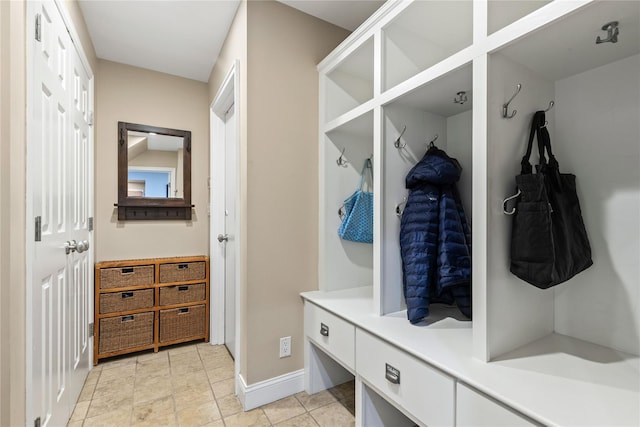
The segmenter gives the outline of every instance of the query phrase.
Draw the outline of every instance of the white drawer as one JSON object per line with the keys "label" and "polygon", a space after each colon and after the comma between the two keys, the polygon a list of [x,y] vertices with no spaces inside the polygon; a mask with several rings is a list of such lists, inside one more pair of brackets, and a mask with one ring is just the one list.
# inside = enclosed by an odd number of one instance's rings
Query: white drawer
{"label": "white drawer", "polygon": [[[422,423],[429,426],[454,426],[454,420],[455,380],[451,377],[446,375],[416,358],[364,331],[357,329],[356,334],[357,351],[356,358],[357,373],[365,380],[397,405]],[[398,380],[394,382],[394,369]]]}
{"label": "white drawer", "polygon": [[457,388],[456,410],[457,414],[457,425],[461,427],[499,427],[534,426],[538,425],[522,417],[512,410],[493,400],[484,396],[477,392],[462,384],[458,383]]}
{"label": "white drawer", "polygon": [[306,301],[304,307],[304,321],[305,335],[334,358],[350,369],[355,371],[355,329],[354,325],[342,319],[311,303]]}

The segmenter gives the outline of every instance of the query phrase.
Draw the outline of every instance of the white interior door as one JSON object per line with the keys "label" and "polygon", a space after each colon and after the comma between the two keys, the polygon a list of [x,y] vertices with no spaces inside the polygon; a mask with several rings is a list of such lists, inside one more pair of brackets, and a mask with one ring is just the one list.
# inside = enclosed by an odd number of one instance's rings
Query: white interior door
{"label": "white interior door", "polygon": [[28,398],[34,421],[39,419],[42,426],[65,425],[69,419],[90,367],[90,344],[88,327],[92,313],[92,239],[88,225],[92,207],[92,139],[88,122],[93,99],[92,82],[73,44],[59,11],[54,3],[46,1],[32,4],[30,19],[40,22],[39,39],[33,38],[31,51],[29,93],[28,191],[31,207],[28,212],[40,221],[28,218],[36,224],[36,243],[30,244],[29,301],[30,350],[28,354]]}
{"label": "white interior door", "polygon": [[225,205],[224,209],[225,227],[225,233],[228,239],[224,242],[225,294],[225,334],[224,343],[231,354],[235,359],[236,351],[236,268],[236,245],[235,241],[237,220],[236,201],[236,143],[234,106],[232,105],[225,115]]}

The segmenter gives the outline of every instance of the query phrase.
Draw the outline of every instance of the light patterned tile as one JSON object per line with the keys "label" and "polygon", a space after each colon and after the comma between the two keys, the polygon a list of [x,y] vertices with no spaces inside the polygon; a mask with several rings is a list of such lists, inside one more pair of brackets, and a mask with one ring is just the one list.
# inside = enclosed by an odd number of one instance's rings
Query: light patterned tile
{"label": "light patterned tile", "polygon": [[150,402],[134,406],[132,415],[131,424],[133,426],[139,427],[172,426],[177,425],[173,399],[170,395],[169,396]]}
{"label": "light patterned tile", "polygon": [[176,375],[187,374],[193,372],[202,372],[204,375],[204,368],[199,358],[194,360],[186,360],[177,362],[171,361],[171,374]]}
{"label": "light patterned tile", "polygon": [[235,382],[233,378],[217,382],[211,384],[211,387],[216,398],[220,398],[231,394],[235,394]]}
{"label": "light patterned tile", "polygon": [[178,364],[189,364],[197,362],[201,364],[201,360],[198,351],[192,351],[190,352],[171,354],[169,355],[169,359],[171,363],[172,367]]}
{"label": "light patterned tile", "polygon": [[180,426],[201,426],[212,422],[221,419],[221,414],[214,400],[212,401],[197,405],[178,412],[178,421]]}
{"label": "light patterned tile", "polygon": [[231,394],[233,395],[228,395],[217,399],[218,406],[223,416],[223,417],[227,417],[231,415],[236,414],[242,411],[242,406],[240,402],[235,395]]}
{"label": "light patterned tile", "polygon": [[146,373],[154,371],[163,370],[169,370],[170,366],[168,357],[164,356],[166,357],[162,357],[151,359],[145,359],[137,361],[136,373],[139,374],[143,372]]}
{"label": "light patterned tile", "polygon": [[172,386],[169,377],[152,377],[154,378],[143,380],[139,382],[137,377],[133,395],[133,404],[137,405],[141,403],[157,400],[164,397],[172,395]]}
{"label": "light patterned tile", "polygon": [[298,416],[282,422],[274,425],[280,427],[318,427],[318,425],[312,417],[307,413]]}
{"label": "light patterned tile", "polygon": [[132,410],[132,406],[121,407],[106,413],[85,419],[84,425],[92,427],[103,427],[126,426],[130,425]]}
{"label": "light patterned tile", "polygon": [[206,424],[201,427],[225,427],[224,423],[222,419],[220,419]]}
{"label": "light patterned tile", "polygon": [[200,357],[204,365],[213,368],[223,366],[232,366],[234,362],[233,358],[230,355],[226,350],[222,351],[218,350],[208,351],[200,351]]}
{"label": "light patterned tile", "polygon": [[90,405],[90,401],[84,401],[82,402],[78,402],[75,407],[71,417],[70,421],[83,421],[86,416]]}
{"label": "light patterned tile", "polygon": [[109,381],[114,379],[131,378],[135,375],[136,369],[135,358],[133,362],[125,365],[118,366],[108,369],[105,367],[102,371],[99,379],[98,384]]}
{"label": "light patterned tile", "polygon": [[219,367],[221,368],[216,368],[208,370],[206,372],[209,379],[209,382],[213,383],[229,379],[234,377],[234,373],[233,368],[230,369],[226,367]]}
{"label": "light patterned tile", "polygon": [[85,381],[85,382],[84,386],[93,384],[93,385],[97,384],[97,382],[101,373],[101,367],[93,367],[89,373]]}
{"label": "light patterned tile", "polygon": [[348,410],[343,407],[340,403],[336,402],[336,403],[321,407],[310,412],[310,414],[318,424],[321,427],[333,427],[337,426],[346,427],[351,427],[355,426],[355,418]]}
{"label": "light patterned tile", "polygon": [[186,391],[181,393],[177,393],[173,394],[176,410],[178,412],[182,411],[190,407],[212,402],[214,402],[214,398],[211,390],[205,390],[203,391]]}
{"label": "light patterned tile", "polygon": [[177,394],[187,391],[201,391],[210,390],[210,385],[205,374],[203,373],[186,373],[188,374],[176,375],[172,375],[171,379],[172,381],[173,392]]}
{"label": "light patterned tile", "polygon": [[170,356],[175,355],[186,353],[195,352],[197,352],[197,346],[193,344],[186,344],[188,345],[184,345],[174,346],[168,349],[168,352]]}
{"label": "light patterned tile", "polygon": [[137,357],[137,363],[144,362],[146,362],[154,360],[163,360],[168,359],[168,351],[164,350],[159,350],[161,351],[155,352],[151,351],[143,353],[139,353]]}
{"label": "light patterned tile", "polygon": [[132,395],[115,395],[103,398],[92,399],[90,403],[86,418],[91,418],[111,412],[116,408],[132,408]]}
{"label": "light patterned tile", "polygon": [[134,366],[138,357],[134,355],[129,356],[115,358],[103,359],[100,364],[102,371],[109,370],[115,368],[133,364]]}
{"label": "light patterned tile", "polygon": [[267,427],[271,425],[267,417],[261,409],[256,409],[246,412],[241,412],[231,416],[224,418],[224,422],[226,427],[246,427],[250,426],[255,427]]}
{"label": "light patterned tile", "polygon": [[271,423],[274,424],[293,418],[305,412],[305,409],[299,401],[293,396],[288,397],[264,406],[262,408]]}
{"label": "light patterned tile", "polygon": [[78,399],[78,402],[89,401],[93,398],[94,391],[96,387],[97,383],[96,381],[96,383],[88,384],[85,383]]}
{"label": "light patterned tile", "polygon": [[150,384],[156,382],[160,380],[165,379],[169,381],[171,380],[171,372],[168,366],[154,370],[149,370],[145,369],[136,373],[135,378],[135,382],[136,386],[139,384]]}
{"label": "light patterned tile", "polygon": [[93,394],[92,400],[107,398],[115,398],[124,396],[129,398],[133,398],[134,382],[132,378],[118,378],[108,382],[103,383],[99,381]]}
{"label": "light patterned tile", "polygon": [[83,425],[83,421],[85,420],[73,421],[75,420],[70,420],[67,424],[67,426],[65,427],[82,427]]}
{"label": "light patterned tile", "polygon": [[303,391],[295,395],[295,396],[305,408],[308,411],[310,411],[329,404],[336,402],[336,400],[334,396],[326,390],[310,395]]}

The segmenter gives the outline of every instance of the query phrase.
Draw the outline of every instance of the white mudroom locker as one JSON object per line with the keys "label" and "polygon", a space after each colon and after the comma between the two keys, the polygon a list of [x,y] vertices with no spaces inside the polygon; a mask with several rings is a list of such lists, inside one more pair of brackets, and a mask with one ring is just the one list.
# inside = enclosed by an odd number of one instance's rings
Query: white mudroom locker
{"label": "white mudroom locker", "polygon": [[[508,425],[640,425],[640,88],[640,1],[389,1],[320,64],[319,205],[319,291],[304,293],[306,390],[311,393],[356,378],[356,424],[364,426],[435,425],[485,426]],[[415,326],[407,321],[399,243],[400,218],[406,194],[404,178],[431,142],[459,160],[463,170],[458,186],[472,231],[473,321],[465,320],[454,307],[432,306],[430,315]],[[567,282],[543,291],[513,276],[509,270],[512,217],[503,213],[503,200],[515,193],[515,176],[519,174],[533,115],[543,109],[561,172],[577,175],[577,190],[592,251],[593,265]],[[338,209],[357,186],[362,162],[373,158],[374,241],[371,245],[341,241],[336,232],[340,224]],[[342,155],[346,168],[335,162]]]}

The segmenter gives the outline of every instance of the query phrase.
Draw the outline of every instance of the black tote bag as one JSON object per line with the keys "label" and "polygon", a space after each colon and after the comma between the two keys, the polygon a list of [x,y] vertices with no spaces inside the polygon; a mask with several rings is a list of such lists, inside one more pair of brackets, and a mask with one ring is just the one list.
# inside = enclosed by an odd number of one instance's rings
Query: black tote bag
{"label": "black tote bag", "polygon": [[[544,111],[539,111],[534,114],[526,153],[521,162],[521,174],[516,176],[517,187],[521,193],[516,204],[512,227],[510,271],[519,278],[543,290],[566,281],[592,265],[591,250],[583,220],[576,191],[576,177],[572,174],[559,173],[559,164],[552,152],[549,133],[546,128]],[[537,135],[540,164],[536,166],[536,174],[532,174],[532,167],[529,161],[532,149],[534,135]]]}

